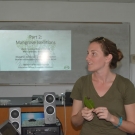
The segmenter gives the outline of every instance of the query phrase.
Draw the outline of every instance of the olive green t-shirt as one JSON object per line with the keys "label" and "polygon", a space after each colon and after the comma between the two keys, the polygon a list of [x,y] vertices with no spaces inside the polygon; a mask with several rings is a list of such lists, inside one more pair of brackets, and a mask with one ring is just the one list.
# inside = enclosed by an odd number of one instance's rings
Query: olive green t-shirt
{"label": "olive green t-shirt", "polygon": [[[71,94],[71,98],[74,99],[83,101],[84,99],[84,97],[90,97],[93,101],[95,105],[95,109],[97,107],[107,107],[108,111],[112,114],[118,117],[122,117],[124,121],[125,119],[126,121],[126,116],[124,106],[130,104],[135,103],[135,88],[132,82],[128,79],[121,76],[117,74],[115,79],[112,85],[108,91],[106,92],[104,96],[100,97],[94,88],[92,81],[92,74],[85,76],[83,76],[77,80],[74,86]],[[80,135],[126,135],[126,133],[122,131],[118,128],[114,127],[115,126],[111,123],[107,121],[102,119],[98,119],[98,118],[94,112],[94,117],[92,121],[90,121],[84,120]]]}

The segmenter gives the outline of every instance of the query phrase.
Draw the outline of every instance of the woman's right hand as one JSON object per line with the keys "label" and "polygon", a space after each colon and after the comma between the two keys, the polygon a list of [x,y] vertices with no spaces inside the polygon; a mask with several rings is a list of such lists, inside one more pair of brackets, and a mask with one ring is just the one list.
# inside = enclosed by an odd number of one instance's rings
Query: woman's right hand
{"label": "woman's right hand", "polygon": [[88,121],[91,121],[93,118],[94,117],[93,112],[94,109],[90,109],[86,107],[84,107],[81,111],[82,117]]}

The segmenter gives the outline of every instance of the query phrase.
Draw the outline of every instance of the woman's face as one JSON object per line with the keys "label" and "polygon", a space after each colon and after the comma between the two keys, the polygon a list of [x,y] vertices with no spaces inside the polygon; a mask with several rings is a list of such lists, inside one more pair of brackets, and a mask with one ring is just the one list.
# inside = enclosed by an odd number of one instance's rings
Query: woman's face
{"label": "woman's face", "polygon": [[90,72],[97,71],[101,71],[105,69],[105,67],[108,67],[109,66],[108,61],[108,56],[105,56],[102,50],[101,46],[102,45],[96,42],[94,42],[90,44],[87,51],[87,55],[86,59],[88,66],[88,71],[92,71]]}

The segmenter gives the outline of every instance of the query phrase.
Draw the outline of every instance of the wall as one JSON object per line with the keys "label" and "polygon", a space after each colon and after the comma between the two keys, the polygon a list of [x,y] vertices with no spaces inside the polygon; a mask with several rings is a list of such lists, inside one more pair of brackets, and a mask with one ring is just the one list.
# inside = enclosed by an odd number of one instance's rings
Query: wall
{"label": "wall", "polygon": [[[0,1],[0,21],[48,21],[69,22],[129,22],[130,24],[130,54],[135,54],[135,16],[134,18],[135,10],[135,3],[113,3],[81,2],[58,2],[60,1],[55,2],[51,1],[52,2],[36,1],[31,2],[29,1]],[[42,94],[46,91],[54,91],[58,94],[62,93],[60,92],[65,92],[65,90],[71,90],[73,86],[74,85],[56,85],[54,86],[0,86],[0,97],[9,97],[16,96],[20,97],[27,96],[25,97],[31,96],[34,94],[38,94],[38,95]],[[135,64],[130,64],[130,77],[131,81],[135,84]]]}

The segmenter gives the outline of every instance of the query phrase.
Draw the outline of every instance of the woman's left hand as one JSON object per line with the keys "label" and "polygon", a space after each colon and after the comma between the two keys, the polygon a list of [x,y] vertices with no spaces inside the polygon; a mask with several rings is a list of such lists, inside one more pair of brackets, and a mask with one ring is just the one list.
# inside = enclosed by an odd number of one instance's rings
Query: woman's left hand
{"label": "woman's left hand", "polygon": [[112,116],[112,114],[110,114],[110,113],[106,107],[98,107],[94,109],[93,112],[95,112],[99,119],[105,119],[106,121],[110,121],[110,120]]}

